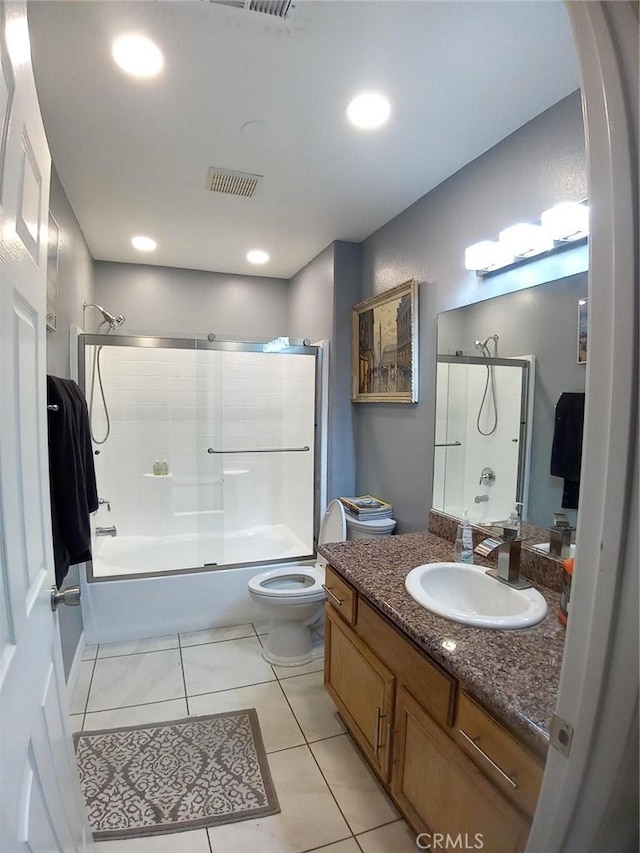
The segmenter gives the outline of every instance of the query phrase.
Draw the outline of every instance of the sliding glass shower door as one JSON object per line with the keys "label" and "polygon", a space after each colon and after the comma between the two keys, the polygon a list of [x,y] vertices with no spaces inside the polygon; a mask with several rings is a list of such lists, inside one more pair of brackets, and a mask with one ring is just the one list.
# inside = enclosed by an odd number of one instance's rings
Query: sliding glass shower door
{"label": "sliding glass shower door", "polygon": [[307,556],[313,554],[316,360],[303,351],[266,352],[260,347],[248,348],[211,349],[199,347],[197,352],[198,398],[204,401],[197,440],[200,493],[198,511],[200,552],[203,565],[263,562]]}
{"label": "sliding glass shower door", "polygon": [[94,575],[99,578],[305,558],[314,554],[316,443],[315,439],[317,348],[292,346],[283,352],[266,352],[263,344],[106,335],[82,335],[81,340],[81,379],[88,401],[93,396],[92,418],[98,491],[104,501],[94,519]]}

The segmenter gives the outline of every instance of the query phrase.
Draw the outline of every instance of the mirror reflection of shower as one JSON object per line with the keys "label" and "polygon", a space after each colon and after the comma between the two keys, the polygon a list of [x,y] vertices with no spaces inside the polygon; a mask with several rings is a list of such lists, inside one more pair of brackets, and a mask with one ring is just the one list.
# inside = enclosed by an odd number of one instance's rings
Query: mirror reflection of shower
{"label": "mirror reflection of shower", "polygon": [[[89,415],[91,437],[94,444],[101,445],[105,443],[109,437],[111,428],[107,402],[103,385],[100,361],[102,346],[94,347],[90,384]],[[103,307],[94,303],[85,302],[83,304],[83,329],[85,325],[86,308],[94,308],[101,313],[102,318],[95,331],[99,332],[106,325],[106,334],[110,334],[115,329],[123,324],[126,319],[122,314],[114,315]],[[105,432],[102,438],[96,438],[94,431],[94,403],[96,375],[97,377],[106,424]]]}
{"label": "mirror reflection of shower", "polygon": [[[478,412],[476,423],[477,431],[484,436],[490,436],[496,431],[498,424],[498,414],[495,385],[494,369],[492,364],[487,363],[486,368],[486,378],[483,396]],[[494,343],[494,357],[497,357],[497,344],[500,337],[496,334],[488,337],[483,341],[477,340],[474,343],[475,347],[480,350],[483,357],[490,359],[491,355],[490,351],[488,347],[488,342],[492,340]],[[488,405],[486,417],[488,421],[487,428],[492,421],[494,425],[486,431],[481,426],[481,421],[485,403]],[[493,418],[491,415],[491,410],[493,413]]]}

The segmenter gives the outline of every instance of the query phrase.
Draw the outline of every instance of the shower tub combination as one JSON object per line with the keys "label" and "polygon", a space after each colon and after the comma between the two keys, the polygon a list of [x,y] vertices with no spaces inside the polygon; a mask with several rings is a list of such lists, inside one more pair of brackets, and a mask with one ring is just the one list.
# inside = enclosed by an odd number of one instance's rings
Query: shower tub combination
{"label": "shower tub combination", "polygon": [[261,618],[247,593],[247,580],[265,567],[293,561],[303,563],[313,560],[320,490],[321,444],[317,438],[322,359],[320,347],[290,346],[279,352],[257,343],[87,333],[79,338],[80,381],[90,402],[92,431],[100,506],[94,517],[93,560],[82,579],[86,642],[106,642],[201,629]]}
{"label": "shower tub combination", "polygon": [[530,426],[533,409],[533,385],[534,357],[508,358],[491,357],[487,347],[487,341],[475,343],[483,356],[437,356],[436,436],[435,441],[433,503],[434,508],[460,518],[466,507],[471,523],[487,525],[507,520],[516,502],[523,504],[523,517],[526,518],[530,453]]}

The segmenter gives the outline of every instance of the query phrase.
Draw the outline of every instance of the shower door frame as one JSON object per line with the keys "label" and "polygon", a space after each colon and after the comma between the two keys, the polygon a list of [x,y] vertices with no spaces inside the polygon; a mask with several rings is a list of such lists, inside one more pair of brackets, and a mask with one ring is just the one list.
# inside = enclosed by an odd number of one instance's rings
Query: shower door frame
{"label": "shower door frame", "polygon": [[[518,458],[515,500],[523,504],[523,511],[526,507],[523,497],[528,490],[526,489],[528,476],[527,467],[527,458],[530,452],[528,439],[530,417],[532,416],[530,394],[531,390],[530,371],[533,363],[526,359],[503,357],[462,356],[437,354],[435,363],[461,364],[485,366],[494,366],[517,367],[522,368],[521,381],[521,395],[518,446]],[[434,439],[434,461],[436,449],[442,444],[437,446]]]}
{"label": "shower door frame", "polygon": [[310,554],[287,558],[213,565],[207,564],[158,572],[142,572],[128,575],[118,574],[96,577],[93,572],[93,562],[87,562],[86,576],[89,583],[96,583],[162,577],[203,572],[213,572],[238,568],[269,566],[276,564],[304,563],[315,560],[315,551],[319,530],[319,512],[321,488],[320,474],[322,470],[321,457],[323,443],[319,428],[322,399],[322,346],[295,344],[280,350],[265,350],[266,342],[189,338],[137,335],[83,333],[78,336],[78,382],[86,397],[87,391],[86,348],[92,346],[137,347],[155,349],[211,350],[237,352],[253,352],[262,354],[303,355],[315,358],[314,431],[313,478],[314,489],[313,502],[313,543],[314,551]]}

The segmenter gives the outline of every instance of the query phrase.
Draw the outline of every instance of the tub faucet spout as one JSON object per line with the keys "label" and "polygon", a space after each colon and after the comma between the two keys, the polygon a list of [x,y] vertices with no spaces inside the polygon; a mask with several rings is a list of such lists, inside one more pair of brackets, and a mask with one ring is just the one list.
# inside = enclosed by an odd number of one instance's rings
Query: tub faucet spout
{"label": "tub faucet spout", "polygon": [[96,527],[95,532],[96,537],[113,537],[117,536],[117,530],[115,525],[111,526],[103,527]]}

